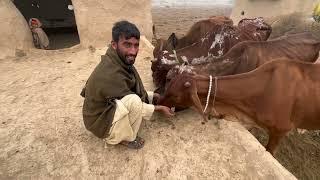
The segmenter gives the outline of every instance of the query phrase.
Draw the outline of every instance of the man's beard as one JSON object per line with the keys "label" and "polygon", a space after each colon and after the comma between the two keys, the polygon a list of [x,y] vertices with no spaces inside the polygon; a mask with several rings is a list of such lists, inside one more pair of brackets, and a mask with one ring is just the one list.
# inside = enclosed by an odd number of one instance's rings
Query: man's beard
{"label": "man's beard", "polygon": [[[119,49],[116,49],[118,55],[123,62],[127,65],[133,65],[135,62],[136,54],[135,56],[133,55],[127,55],[127,56],[120,52]],[[131,56],[133,57],[130,57]],[[129,58],[131,59],[128,59]]]}

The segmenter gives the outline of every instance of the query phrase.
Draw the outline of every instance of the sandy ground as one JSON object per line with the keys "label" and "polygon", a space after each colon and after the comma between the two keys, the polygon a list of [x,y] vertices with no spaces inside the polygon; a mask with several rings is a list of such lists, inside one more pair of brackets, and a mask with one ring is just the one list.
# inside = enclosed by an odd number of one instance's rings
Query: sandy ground
{"label": "sandy ground", "polygon": [[[320,137],[319,132],[308,132],[304,134],[299,134],[295,132],[285,138],[276,155],[276,159],[299,179],[320,179],[320,173],[319,169],[320,165]],[[153,9],[153,21],[156,26],[157,34],[158,36],[166,39],[173,31],[180,37],[184,35],[192,24],[200,20],[213,15],[222,15],[229,16],[231,12],[230,6],[219,6],[217,7],[209,7],[205,9],[193,8],[183,8],[179,9],[175,8],[159,8]],[[277,37],[285,33],[302,32],[309,29],[318,37],[320,37],[320,25],[316,23],[312,23],[310,28],[301,21],[294,17],[300,14],[296,14],[290,17],[283,17],[283,19],[276,24],[274,24],[275,28],[271,37]],[[267,142],[267,136],[265,132],[256,130],[252,132],[264,146]]]}
{"label": "sandy ground", "polygon": [[229,16],[231,13],[231,6],[225,6],[221,5],[219,6],[203,8],[192,8],[188,7],[182,8],[173,7],[169,8],[170,7],[162,8],[152,8],[153,22],[156,27],[156,33],[158,37],[156,38],[168,38],[173,31],[180,37],[187,33],[190,27],[196,22],[200,20],[205,19],[211,16],[218,15],[224,15]]}

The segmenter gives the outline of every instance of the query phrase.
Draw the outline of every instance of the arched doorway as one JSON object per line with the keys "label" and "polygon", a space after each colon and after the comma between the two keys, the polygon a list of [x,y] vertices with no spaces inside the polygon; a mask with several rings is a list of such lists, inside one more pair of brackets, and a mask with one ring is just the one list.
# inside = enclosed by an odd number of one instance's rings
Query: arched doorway
{"label": "arched doorway", "polygon": [[25,18],[27,22],[31,18],[35,18],[39,19],[42,24],[42,28],[46,33],[49,39],[50,43],[50,49],[58,49],[67,48],[75,45],[80,43],[79,37],[78,33],[74,14],[73,7],[71,0],[33,0],[29,1],[21,0],[13,0],[13,2]]}

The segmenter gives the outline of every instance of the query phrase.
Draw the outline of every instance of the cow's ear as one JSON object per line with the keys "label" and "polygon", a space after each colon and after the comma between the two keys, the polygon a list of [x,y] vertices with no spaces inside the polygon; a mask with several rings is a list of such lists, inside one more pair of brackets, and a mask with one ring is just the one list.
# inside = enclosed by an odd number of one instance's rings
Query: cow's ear
{"label": "cow's ear", "polygon": [[189,87],[191,86],[191,83],[187,81],[187,82],[184,83],[184,87],[188,88]]}
{"label": "cow's ear", "polygon": [[174,50],[176,48],[178,41],[177,37],[176,37],[175,33],[173,33],[169,36],[168,40],[169,44],[170,42]]}

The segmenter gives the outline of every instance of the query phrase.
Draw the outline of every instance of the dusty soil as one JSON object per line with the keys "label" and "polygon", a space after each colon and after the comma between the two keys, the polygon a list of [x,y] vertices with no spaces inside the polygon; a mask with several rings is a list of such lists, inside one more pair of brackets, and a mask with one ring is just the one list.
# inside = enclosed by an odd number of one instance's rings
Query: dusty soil
{"label": "dusty soil", "polygon": [[[300,134],[294,132],[284,139],[281,144],[276,155],[276,159],[285,167],[299,179],[320,179],[320,170],[319,172],[320,164],[320,137],[319,132],[311,132],[313,131]],[[180,36],[184,35],[193,23],[204,18],[214,15],[224,15],[229,16],[231,9],[227,6],[221,6],[217,7],[213,7],[205,9],[194,8],[196,9],[188,8],[183,8],[179,9],[175,8],[161,8],[153,9],[153,21],[156,26],[158,34],[161,38],[166,38],[173,32]],[[308,29],[307,25],[301,23],[304,22],[293,17],[284,17],[283,21],[276,24],[276,29],[271,36],[276,37],[287,32],[291,33],[296,32],[301,32]],[[268,138],[266,133],[260,130],[252,131],[252,132],[262,144],[266,144]],[[318,24],[312,24],[311,27],[316,36],[320,37],[319,26]]]}
{"label": "dusty soil", "polygon": [[211,16],[218,15],[224,15],[229,16],[231,13],[231,6],[219,5],[221,6],[213,6],[205,8],[193,8],[189,7],[183,8],[172,7],[154,8],[152,9],[153,21],[154,25],[156,26],[157,38],[167,38],[173,31],[180,37],[184,35],[194,23],[200,20],[205,19]]}

